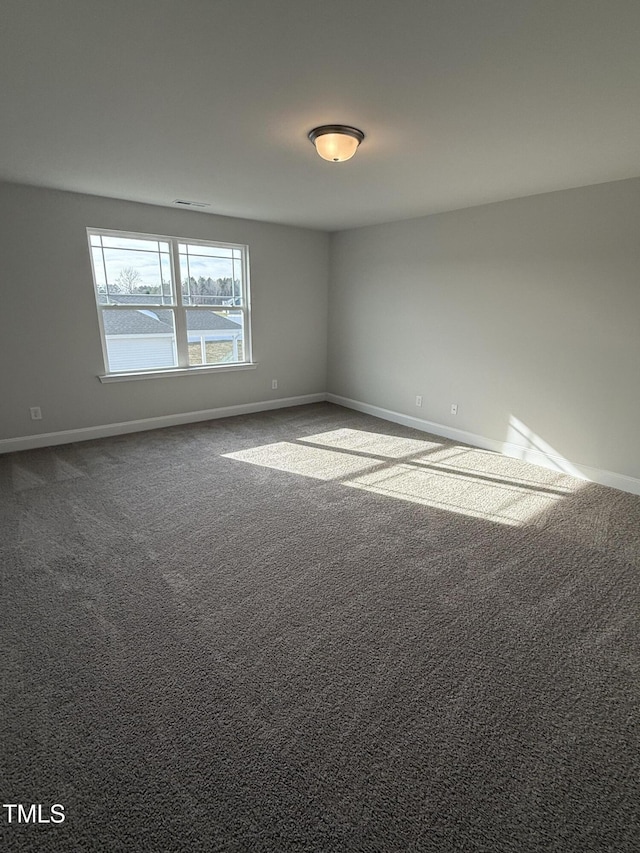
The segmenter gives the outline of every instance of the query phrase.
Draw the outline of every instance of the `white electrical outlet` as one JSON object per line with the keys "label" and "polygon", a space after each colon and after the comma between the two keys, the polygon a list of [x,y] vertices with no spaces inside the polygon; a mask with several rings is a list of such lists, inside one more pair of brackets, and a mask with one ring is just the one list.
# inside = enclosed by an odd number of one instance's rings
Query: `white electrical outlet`
{"label": "white electrical outlet", "polygon": [[458,404],[456,403],[452,403],[451,406],[451,414],[453,415],[457,415],[458,409]]}
{"label": "white electrical outlet", "polygon": [[416,397],[416,401],[415,403],[416,407],[421,407],[422,405],[422,399],[423,399],[421,395],[417,395]]}
{"label": "white electrical outlet", "polygon": [[36,406],[30,408],[30,416],[32,420],[42,420],[42,415],[41,408]]}
{"label": "white electrical outlet", "polygon": [[277,390],[278,386],[278,381],[277,379],[273,379],[271,384],[272,390]]}

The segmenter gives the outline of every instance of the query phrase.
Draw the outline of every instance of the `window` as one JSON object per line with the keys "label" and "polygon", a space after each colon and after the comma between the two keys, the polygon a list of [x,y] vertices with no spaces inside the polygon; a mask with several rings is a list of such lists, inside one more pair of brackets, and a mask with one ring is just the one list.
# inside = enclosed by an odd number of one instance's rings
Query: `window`
{"label": "window", "polygon": [[177,238],[88,229],[89,243],[105,363],[106,376],[166,372],[181,373],[251,364],[247,246],[187,240]]}

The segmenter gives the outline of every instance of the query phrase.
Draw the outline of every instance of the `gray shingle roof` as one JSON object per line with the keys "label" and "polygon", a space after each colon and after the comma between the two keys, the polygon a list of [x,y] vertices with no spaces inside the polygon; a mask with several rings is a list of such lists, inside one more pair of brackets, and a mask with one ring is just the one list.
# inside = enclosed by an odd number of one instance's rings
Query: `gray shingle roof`
{"label": "gray shingle roof", "polygon": [[157,313],[148,308],[141,310],[121,310],[103,311],[103,321],[106,335],[166,334],[171,334],[173,331],[172,324],[165,322],[159,318]]}
{"label": "gray shingle roof", "polygon": [[231,320],[212,311],[198,310],[198,311],[189,311],[187,321],[189,330],[223,330],[225,329],[237,331],[241,325],[241,317],[238,315],[238,323]]}
{"label": "gray shingle roof", "polygon": [[[152,305],[148,308],[125,310],[120,309],[103,311],[103,321],[106,335],[173,334],[173,327],[169,314],[159,313],[162,309],[155,310]],[[228,330],[238,331],[241,327],[241,316],[236,322],[212,311],[198,310],[189,312],[188,319],[189,331]]]}

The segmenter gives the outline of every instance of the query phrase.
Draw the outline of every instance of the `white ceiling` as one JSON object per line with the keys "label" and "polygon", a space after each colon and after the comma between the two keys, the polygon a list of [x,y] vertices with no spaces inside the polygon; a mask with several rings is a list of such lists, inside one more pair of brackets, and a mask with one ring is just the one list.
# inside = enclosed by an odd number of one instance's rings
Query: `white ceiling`
{"label": "white ceiling", "polygon": [[[2,0],[0,47],[0,178],[169,206],[176,197],[211,203],[210,212],[333,230],[438,212],[521,196],[640,175],[640,0]],[[313,126],[337,122],[356,125],[367,135],[354,159],[341,165],[322,162],[305,136]]]}

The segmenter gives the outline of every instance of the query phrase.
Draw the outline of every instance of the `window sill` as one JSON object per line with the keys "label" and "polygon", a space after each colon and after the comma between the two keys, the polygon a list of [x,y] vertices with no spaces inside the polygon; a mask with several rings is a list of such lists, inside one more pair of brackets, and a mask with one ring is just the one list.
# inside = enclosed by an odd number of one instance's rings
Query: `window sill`
{"label": "window sill", "polygon": [[101,383],[107,383],[136,380],[182,376],[190,377],[221,372],[255,369],[258,365],[254,363],[239,363],[219,365],[206,365],[187,368],[174,368],[155,370],[104,374],[97,376]]}

